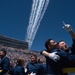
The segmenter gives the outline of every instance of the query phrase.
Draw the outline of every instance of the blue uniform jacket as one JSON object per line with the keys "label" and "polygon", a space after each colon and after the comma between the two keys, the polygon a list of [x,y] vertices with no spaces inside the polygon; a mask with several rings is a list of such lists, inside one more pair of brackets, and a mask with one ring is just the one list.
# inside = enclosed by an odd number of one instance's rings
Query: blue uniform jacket
{"label": "blue uniform jacket", "polygon": [[[45,55],[46,61],[46,70],[47,74],[62,75],[62,69],[61,71],[62,67],[62,63],[60,61],[56,62],[48,57],[46,56]],[[48,53],[57,52],[57,49],[55,49],[51,51],[47,50],[46,50]]]}
{"label": "blue uniform jacket", "polygon": [[8,57],[3,57],[0,62],[0,67],[2,71],[1,73],[0,71],[0,75],[2,75],[8,72],[10,63],[10,61]]}
{"label": "blue uniform jacket", "polygon": [[14,69],[14,75],[26,75],[23,67],[19,65],[16,65]]}
{"label": "blue uniform jacket", "polygon": [[14,70],[15,69],[11,66],[10,65],[8,73],[9,75],[13,75]]}
{"label": "blue uniform jacket", "polygon": [[34,63],[29,62],[31,63],[28,63],[26,67],[28,71],[27,70],[27,74],[29,74],[33,72],[34,73],[36,73],[36,75],[43,75],[43,70],[44,72],[43,65],[39,63],[36,62]]}

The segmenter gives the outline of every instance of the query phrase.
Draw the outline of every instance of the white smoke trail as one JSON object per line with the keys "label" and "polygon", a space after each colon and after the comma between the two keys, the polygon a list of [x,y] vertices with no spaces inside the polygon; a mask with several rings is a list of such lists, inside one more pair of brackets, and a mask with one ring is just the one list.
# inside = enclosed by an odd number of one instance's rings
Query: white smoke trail
{"label": "white smoke trail", "polygon": [[35,37],[37,31],[39,27],[41,21],[43,17],[49,3],[49,0],[38,0],[40,1],[37,0],[33,0],[32,9],[29,21],[29,26],[28,24],[27,32],[26,41],[29,42],[29,48],[30,48],[32,44]]}
{"label": "white smoke trail", "polygon": [[[43,6],[45,2],[45,0],[40,0],[39,5],[37,9],[36,14],[34,21],[33,28],[34,29],[41,15],[41,12],[43,8]],[[32,31],[33,33],[33,30]]]}
{"label": "white smoke trail", "polygon": [[[32,39],[34,39],[35,35],[36,34],[39,27],[41,21],[43,17],[46,10],[49,3],[49,0],[46,0],[46,2],[44,6],[44,8],[42,12],[41,16],[38,22],[38,23],[35,28],[37,29],[34,29],[34,31]],[[31,41],[31,46],[33,42],[34,41]]]}
{"label": "white smoke trail", "polygon": [[[44,8],[42,12],[41,16],[38,22],[38,23],[35,28],[34,31],[33,35],[32,40],[34,40],[36,34],[39,27],[41,21],[43,17],[46,10],[49,3],[49,0],[46,0],[46,2],[44,6]],[[30,46],[31,48],[31,46],[33,42],[34,41],[31,41]]]}
{"label": "white smoke trail", "polygon": [[34,23],[31,30],[31,34],[30,38],[32,38],[30,41],[31,41],[30,44],[30,48],[33,40],[33,38],[34,36],[33,36],[36,28],[35,28],[37,24],[40,17],[41,11],[42,11],[45,0],[40,0],[39,5],[38,5],[35,18]]}
{"label": "white smoke trail", "polygon": [[32,25],[33,27],[33,22],[35,17],[38,4],[39,1],[37,0],[33,0],[32,8],[29,20],[29,24],[27,30],[27,37],[31,36],[30,35],[29,33],[31,33]]}
{"label": "white smoke trail", "polygon": [[36,27],[40,18],[42,11],[45,1],[46,0],[41,0],[39,3],[36,13],[35,19],[34,22],[32,29],[32,33],[31,31],[32,36],[30,37],[32,37],[32,41],[30,43],[30,47],[31,47],[33,40],[35,36],[35,31],[37,31]]}
{"label": "white smoke trail", "polygon": [[32,37],[33,25],[36,14],[37,7],[39,3],[39,0],[33,0],[32,9],[29,21],[29,25],[27,31],[27,37],[26,39],[29,43],[30,42]]}

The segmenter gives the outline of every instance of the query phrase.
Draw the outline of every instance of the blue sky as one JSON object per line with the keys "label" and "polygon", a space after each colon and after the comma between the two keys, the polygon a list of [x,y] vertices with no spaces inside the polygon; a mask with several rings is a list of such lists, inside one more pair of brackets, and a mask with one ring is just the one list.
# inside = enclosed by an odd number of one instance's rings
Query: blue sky
{"label": "blue sky", "polygon": [[[44,44],[45,40],[49,39],[47,38],[51,38],[53,39],[57,42],[62,39],[68,43],[68,45],[71,45],[72,43],[71,37],[70,37],[69,33],[62,28],[63,24],[62,25],[62,21],[66,21],[64,22],[67,23],[71,24],[71,27],[72,25],[74,32],[75,30],[75,0],[50,0],[50,2],[43,18],[41,22],[38,30],[32,45],[30,50],[41,51],[43,49],[45,49]],[[32,0],[0,0],[0,34],[5,36],[21,40],[25,41],[23,40],[25,40],[26,32],[28,25],[31,9],[32,4]]]}

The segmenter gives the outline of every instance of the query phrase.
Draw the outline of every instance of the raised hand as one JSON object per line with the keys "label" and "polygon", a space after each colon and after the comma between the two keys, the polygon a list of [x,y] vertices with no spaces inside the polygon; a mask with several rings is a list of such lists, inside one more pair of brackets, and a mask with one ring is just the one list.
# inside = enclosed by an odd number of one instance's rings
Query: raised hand
{"label": "raised hand", "polygon": [[63,22],[63,26],[64,24],[63,28],[67,31],[70,32],[68,31],[72,31],[72,28],[70,24],[65,24],[64,20]]}

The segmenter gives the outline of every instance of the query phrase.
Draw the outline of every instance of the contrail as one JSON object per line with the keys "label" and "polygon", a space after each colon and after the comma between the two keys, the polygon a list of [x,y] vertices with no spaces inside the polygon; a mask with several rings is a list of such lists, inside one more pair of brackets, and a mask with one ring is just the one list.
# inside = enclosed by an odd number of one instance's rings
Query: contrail
{"label": "contrail", "polygon": [[49,0],[33,0],[32,9],[29,21],[29,24],[27,30],[26,40],[29,44],[29,48],[30,48],[32,44],[38,29],[41,21],[43,17],[49,3]]}
{"label": "contrail", "polygon": [[[46,0],[46,2],[44,6],[44,9],[43,10],[40,18],[37,25],[36,26],[34,30],[32,39],[33,40],[34,40],[36,34],[39,27],[41,21],[43,17],[46,10],[49,3],[49,0]],[[32,40],[31,42],[30,46],[31,44],[32,46],[33,41]]]}
{"label": "contrail", "polygon": [[29,20],[29,23],[27,31],[27,37],[30,37],[30,34],[28,34],[32,32],[31,31],[33,24],[36,13],[37,8],[38,4],[39,1],[37,0],[33,0],[32,8]]}
{"label": "contrail", "polygon": [[[34,35],[36,34],[34,33],[36,31],[36,25],[37,25],[39,19],[41,14],[41,11],[42,11],[45,2],[45,0],[42,0],[39,3],[38,7],[37,7],[36,16],[35,17],[34,23],[31,30],[33,30],[31,31],[31,37],[32,39],[30,40],[31,42],[30,42],[30,48],[33,41]],[[32,40],[32,41],[31,40]]]}
{"label": "contrail", "polygon": [[38,4],[39,4],[39,0],[33,0],[32,8],[29,20],[29,24],[27,30],[26,42],[27,40],[29,43],[31,38],[32,32],[33,27],[32,29],[33,25],[33,24],[35,17],[36,13]]}
{"label": "contrail", "polygon": [[[37,9],[35,17],[34,22],[32,26],[31,33],[33,33],[37,24],[38,21],[40,17],[41,13],[44,3],[45,2],[41,2],[43,1],[41,0],[39,3],[39,5]],[[44,1],[46,0],[43,0]],[[42,5],[42,6],[41,7],[41,5]]]}

